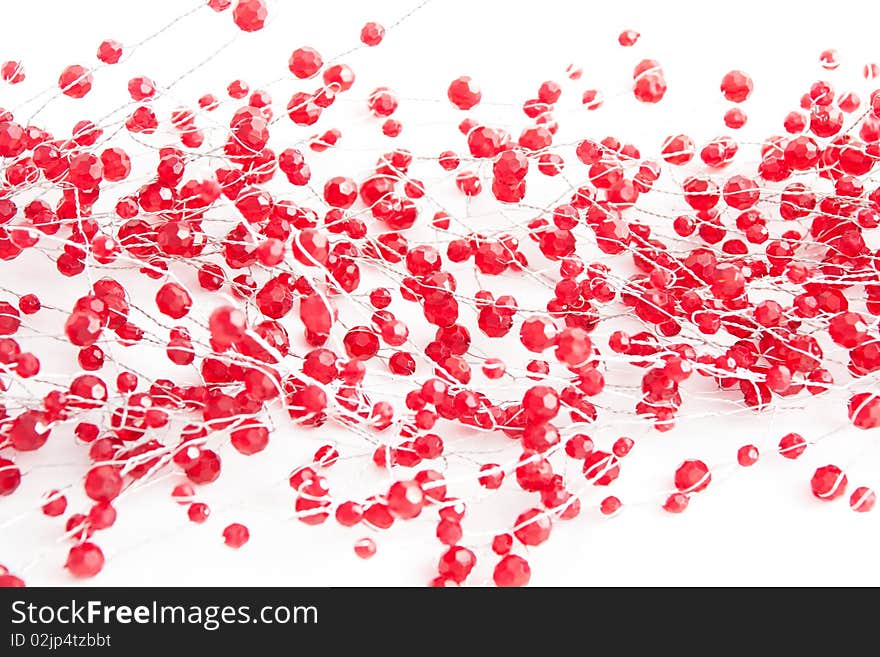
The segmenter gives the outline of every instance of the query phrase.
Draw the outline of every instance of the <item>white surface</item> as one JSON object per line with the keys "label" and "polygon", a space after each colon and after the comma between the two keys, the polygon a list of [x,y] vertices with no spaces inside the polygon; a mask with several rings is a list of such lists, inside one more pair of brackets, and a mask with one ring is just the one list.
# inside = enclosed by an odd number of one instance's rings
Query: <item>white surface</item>
{"label": "white surface", "polygon": [[[388,33],[380,48],[360,50],[342,59],[354,68],[359,80],[345,100],[361,102],[376,85],[389,85],[402,96],[400,115],[405,127],[399,144],[434,154],[444,147],[464,148],[454,125],[461,117],[445,105],[446,84],[457,75],[469,74],[482,85],[484,103],[473,114],[522,126],[514,107],[533,95],[543,79],[563,80],[569,62],[584,68],[581,82],[566,82],[558,120],[573,139],[613,134],[655,153],[664,135],[686,130],[699,141],[727,131],[720,120],[726,106],[717,89],[722,75],[733,67],[748,71],[757,82],[743,139],[781,132],[781,119],[814,79],[850,80],[864,98],[871,87],[861,80],[861,66],[875,56],[877,9],[860,2],[835,2],[833,15],[758,1],[728,4],[631,1],[591,5],[553,0],[537,3],[434,0]],[[833,461],[846,468],[852,485],[880,486],[876,436],[848,430],[810,448],[800,461],[790,462],[770,453],[781,435],[794,429],[811,438],[846,425],[844,408],[806,399],[806,413],[695,420],[666,435],[605,426],[600,440],[631,432],[638,442],[613,493],[647,503],[608,520],[594,510],[606,490],[590,491],[579,519],[557,524],[550,542],[529,553],[534,584],[637,585],[664,584],[880,584],[880,567],[874,555],[878,537],[878,513],[852,514],[844,500],[824,505],[811,497],[807,483],[814,467]],[[286,426],[275,435],[269,451],[246,460],[225,447],[224,476],[203,493],[215,512],[206,525],[192,526],[169,498],[167,481],[121,499],[118,525],[99,536],[110,562],[93,584],[118,585],[169,584],[311,584],[405,585],[426,583],[441,552],[430,522],[420,520],[376,536],[380,551],[369,563],[356,558],[350,546],[366,532],[332,526],[306,527],[292,519],[292,496],[284,481],[291,467],[321,443],[311,435]],[[389,25],[415,5],[415,0],[304,3],[278,0],[270,4],[271,23],[264,32],[244,36],[232,26],[230,13],[198,12],[140,49],[123,69],[98,72],[93,94],[80,103],[56,97],[40,116],[59,132],[120,104],[126,78],[143,73],[165,86],[233,37],[230,47],[171,90],[172,102],[192,102],[207,90],[222,96],[226,83],[241,75],[256,89],[271,80],[277,101],[297,89],[285,66],[291,49],[312,44],[328,58],[358,44],[359,27],[369,19]],[[32,0],[7,5],[0,57],[23,59],[28,75],[27,88],[0,88],[0,106],[13,106],[53,83],[67,63],[92,63],[97,44],[106,37],[132,44],[164,25],[191,4],[173,0],[135,3]],[[65,483],[66,469],[32,469],[17,495],[0,501],[0,560],[34,584],[66,584],[59,521],[33,515],[5,526],[45,489]],[[657,502],[681,458],[695,455],[713,463],[734,458],[736,447],[751,441],[761,446],[765,458],[754,468],[721,475],[680,517],[662,513]],[[670,85],[667,97],[658,107],[640,106],[626,91],[633,64],[645,56],[659,59]],[[242,521],[251,528],[251,542],[239,552],[223,547],[220,532],[229,521]],[[508,528],[518,507],[511,505],[473,518],[471,528]],[[605,112],[587,114],[578,104],[582,89],[603,88],[609,103]],[[843,65],[833,76],[819,69],[818,53],[829,46],[839,49]],[[66,436],[55,435],[58,464],[83,457]],[[635,49],[620,49],[615,37],[624,28],[638,29],[643,35]],[[474,583],[486,582],[492,558],[484,559]],[[345,123],[320,123],[304,136],[336,126],[347,136]],[[20,458],[23,465],[45,462],[45,452]],[[425,141],[407,138],[411,127],[421,126]],[[322,434],[340,438],[341,429],[328,429]],[[369,465],[353,469],[353,483]],[[365,158],[350,174],[371,164]]]}

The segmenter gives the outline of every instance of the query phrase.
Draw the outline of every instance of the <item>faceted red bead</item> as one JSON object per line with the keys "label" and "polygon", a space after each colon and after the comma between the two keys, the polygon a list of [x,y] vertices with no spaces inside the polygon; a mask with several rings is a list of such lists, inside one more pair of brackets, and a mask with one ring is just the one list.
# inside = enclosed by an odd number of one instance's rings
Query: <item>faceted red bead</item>
{"label": "faceted red bead", "polygon": [[864,430],[880,427],[880,397],[869,393],[858,393],[850,398],[848,405],[848,411],[849,417],[853,424],[857,427]]}
{"label": "faceted red bead", "polygon": [[708,468],[705,463],[699,460],[687,460],[678,467],[675,474],[675,485],[678,490],[684,493],[692,493],[702,491],[708,486],[711,481],[711,475]]}
{"label": "faceted red bead", "polygon": [[357,199],[358,191],[357,185],[353,180],[339,176],[330,179],[325,183],[324,190],[324,197],[328,204],[334,207],[344,209],[351,207]]}
{"label": "faceted red bead", "polygon": [[323,61],[319,53],[314,49],[310,47],[302,47],[293,51],[289,61],[289,67],[291,71],[297,78],[304,79],[312,77],[320,70],[323,65]]}
{"label": "faceted red bead", "polygon": [[85,67],[78,65],[72,65],[65,68],[62,72],[59,78],[58,85],[64,94],[73,98],[83,98],[91,89],[93,80],[92,75]]}
{"label": "faceted red bead", "polygon": [[521,557],[509,554],[503,557],[495,567],[493,574],[493,580],[498,587],[517,587],[526,586],[529,582],[531,573],[529,565],[527,561]]}
{"label": "faceted red bead", "polygon": [[367,360],[375,356],[379,349],[379,340],[375,333],[365,327],[355,327],[347,333],[343,341],[347,353],[349,357],[360,360]]}
{"label": "faceted red bead", "polygon": [[614,515],[618,512],[622,505],[619,499],[613,495],[608,497],[604,498],[600,504],[600,511],[603,515],[608,516]]}
{"label": "faceted red bead", "polygon": [[740,466],[747,467],[753,465],[757,462],[759,455],[758,449],[753,445],[743,445],[737,452],[737,460]]}
{"label": "faceted red bead", "polygon": [[58,491],[56,490],[52,490],[46,496],[46,502],[42,505],[42,510],[45,515],[51,517],[57,517],[63,514],[67,508],[67,498]]}
{"label": "faceted red bead", "polygon": [[21,472],[14,462],[8,459],[0,457],[0,496],[4,496],[12,494],[19,486],[21,481]]}
{"label": "faceted red bead", "polygon": [[122,490],[123,481],[116,467],[107,465],[103,465],[92,468],[87,474],[85,481],[85,490],[87,495],[92,499],[99,502],[109,502],[116,498]]}
{"label": "faceted red bead", "polygon": [[8,302],[0,302],[0,336],[5,335],[12,335],[17,331],[21,323],[19,311]]}
{"label": "faceted red bead", "polygon": [[381,24],[374,22],[368,22],[361,28],[360,38],[363,43],[368,46],[375,46],[380,44],[384,36],[385,30]]}
{"label": "faceted red bead", "polygon": [[822,500],[829,501],[837,498],[844,494],[847,484],[847,477],[837,466],[831,465],[827,465],[817,469],[814,474],[811,480],[811,488],[814,496]]}
{"label": "faceted red bead", "polygon": [[392,514],[399,518],[406,519],[414,518],[420,514],[424,503],[424,494],[419,484],[414,481],[397,481],[390,487],[387,498],[388,502],[388,507]]}
{"label": "faceted red bead", "polygon": [[238,549],[248,542],[250,538],[250,534],[248,529],[245,525],[238,523],[232,523],[223,530],[223,538],[226,545],[234,549]]}
{"label": "faceted red bead", "polygon": [[252,419],[248,419],[231,432],[230,437],[233,447],[242,454],[251,455],[260,452],[268,445],[269,439],[269,430],[261,423]]}
{"label": "faceted red bead", "polygon": [[870,488],[864,487],[859,487],[855,489],[850,497],[850,506],[852,510],[861,513],[869,512],[873,509],[876,503],[876,494]]}
{"label": "faceted red bead", "polygon": [[452,81],[449,86],[447,91],[447,95],[451,103],[461,110],[466,110],[470,109],[479,103],[481,99],[481,91],[475,82],[469,76],[462,76]]}
{"label": "faceted red bead", "polygon": [[455,582],[461,583],[466,579],[477,562],[475,554],[469,549],[459,546],[452,546],[441,556],[438,567],[440,575]]}
{"label": "faceted red bead", "polygon": [[751,95],[753,88],[753,83],[750,77],[741,71],[735,70],[728,73],[722,78],[721,85],[721,91],[727,100],[738,103],[745,101]]}
{"label": "faceted red bead", "polygon": [[190,504],[186,512],[190,521],[195,523],[200,524],[206,521],[210,514],[210,509],[207,504],[198,502]]}
{"label": "faceted red bead", "polygon": [[550,516],[545,512],[538,509],[529,509],[518,516],[514,524],[514,534],[519,541],[525,545],[536,546],[544,542],[549,538],[552,528],[552,522]]}
{"label": "faceted red bead", "polygon": [[786,458],[791,459],[796,459],[803,454],[806,448],[806,442],[803,437],[796,433],[790,433],[783,436],[779,443],[779,453]]}
{"label": "faceted red bead", "polygon": [[170,282],[162,286],[156,294],[156,304],[160,312],[174,319],[179,319],[187,315],[192,305],[192,300],[188,292],[182,287],[176,283]]}
{"label": "faceted red bead", "polygon": [[114,64],[118,63],[122,55],[123,50],[121,45],[118,41],[110,40],[105,40],[99,45],[97,53],[97,58],[105,64]]}
{"label": "faceted red bead", "polygon": [[682,513],[687,508],[689,501],[688,496],[682,493],[672,493],[666,500],[663,505],[663,509],[670,513]]}
{"label": "faceted red bead", "polygon": [[65,566],[74,577],[81,578],[88,578],[93,577],[99,573],[103,568],[105,559],[103,553],[99,547],[93,543],[89,542],[85,542],[70,548]]}
{"label": "faceted red bead", "polygon": [[252,32],[257,31],[263,28],[268,15],[268,11],[264,0],[238,0],[233,10],[232,14],[234,23],[243,31],[248,32]]}
{"label": "faceted red bead", "polygon": [[376,545],[372,538],[364,538],[357,541],[354,546],[354,550],[358,557],[364,559],[368,559],[375,555],[376,551]]}
{"label": "faceted red bead", "polygon": [[585,457],[583,469],[584,475],[587,480],[598,486],[606,486],[618,478],[620,470],[616,456],[600,450],[593,450]]}

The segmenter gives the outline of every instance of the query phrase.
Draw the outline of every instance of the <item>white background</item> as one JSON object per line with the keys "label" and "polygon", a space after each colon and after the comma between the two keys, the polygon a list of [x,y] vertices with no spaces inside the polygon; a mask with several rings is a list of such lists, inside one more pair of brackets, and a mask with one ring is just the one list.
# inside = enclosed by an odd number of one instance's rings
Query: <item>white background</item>
{"label": "white background", "polygon": [[[654,153],[665,135],[686,130],[699,141],[728,132],[720,121],[726,106],[717,89],[722,75],[733,67],[748,71],[756,81],[755,95],[745,106],[751,117],[744,141],[781,132],[781,119],[814,80],[823,76],[866,97],[871,88],[859,77],[863,63],[880,59],[876,44],[877,9],[862,2],[839,2],[813,11],[807,3],[689,3],[634,1],[603,3],[434,0],[391,30],[380,48],[361,49],[344,58],[359,76],[349,99],[360,103],[376,85],[385,84],[399,92],[406,140],[408,125],[427,126],[430,137],[463,147],[443,97],[449,80],[465,73],[480,82],[485,103],[474,113],[484,119],[532,97],[543,79],[563,80],[567,64],[584,67],[582,81],[566,84],[558,120],[585,138],[614,134]],[[766,456],[756,468],[718,477],[681,517],[664,514],[652,500],[608,521],[594,509],[604,491],[590,496],[579,519],[557,525],[552,540],[529,554],[535,585],[767,584],[880,584],[877,514],[852,514],[844,500],[825,505],[811,497],[807,480],[815,467],[833,461],[847,468],[852,485],[880,486],[876,437],[847,429],[811,448],[800,462],[789,462],[770,452],[781,435],[794,429],[813,439],[847,425],[839,397],[827,411],[806,399],[810,413],[688,422],[685,429],[666,435],[631,432],[638,440],[631,467],[621,475],[622,498],[648,499],[668,485],[676,463],[689,454],[729,462],[739,445],[754,441]],[[364,531],[305,527],[292,519],[292,498],[284,480],[291,466],[319,443],[298,444],[299,434],[288,427],[266,452],[249,460],[226,458],[223,478],[203,493],[215,511],[209,523],[194,527],[168,498],[168,480],[121,500],[118,525],[99,537],[110,561],[95,585],[180,584],[304,584],[412,585],[427,582],[440,551],[428,522],[417,522],[376,537],[380,550],[369,563],[356,558],[350,547]],[[297,45],[313,45],[329,58],[357,46],[360,26],[369,19],[389,25],[416,6],[414,0],[365,2],[270,2],[270,24],[263,33],[243,35],[232,26],[230,13],[197,12],[138,50],[122,71],[99,71],[93,93],[84,102],[55,97],[39,116],[61,134],[80,118],[93,118],[122,103],[126,77],[146,73],[165,86],[233,38],[231,45],[167,94],[189,104],[208,90],[221,96],[227,82],[241,75],[255,88],[274,79],[277,99],[295,90],[286,67],[287,56]],[[136,3],[32,0],[5,5],[0,58],[22,59],[29,75],[25,86],[0,88],[0,106],[13,107],[53,84],[65,64],[92,63],[97,44],[106,37],[134,44],[197,3],[170,0]],[[73,584],[61,567],[64,551],[59,522],[27,511],[40,492],[64,482],[65,468],[41,468],[46,452],[20,459],[30,471],[17,495],[0,500],[0,560],[34,584]],[[640,106],[626,91],[633,64],[645,56],[660,60],[670,86],[667,98],[657,107]],[[223,547],[219,532],[229,521],[243,521],[251,528],[252,541],[239,552]],[[577,104],[582,89],[599,86],[610,100],[604,112],[588,115]],[[56,464],[81,459],[67,435],[50,442]],[[843,65],[833,76],[819,69],[818,54],[829,46],[839,49]],[[643,33],[635,49],[620,49],[615,38],[626,27]],[[478,521],[499,530],[511,521],[507,516]],[[489,571],[480,571],[473,583],[485,583]]]}

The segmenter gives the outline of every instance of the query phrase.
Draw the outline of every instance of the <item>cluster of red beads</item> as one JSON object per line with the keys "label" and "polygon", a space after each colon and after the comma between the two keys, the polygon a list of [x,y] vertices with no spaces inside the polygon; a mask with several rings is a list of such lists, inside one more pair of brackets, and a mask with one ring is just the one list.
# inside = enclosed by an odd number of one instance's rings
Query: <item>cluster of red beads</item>
{"label": "cluster of red beads", "polygon": [[[335,146],[345,126],[310,127],[332,119],[333,104],[355,84],[355,70],[303,44],[290,54],[290,97],[276,104],[268,92],[234,79],[226,90],[234,109],[207,176],[189,173],[210,142],[198,120],[222,104],[212,93],[166,115],[153,108],[162,87],[142,74],[131,78],[124,93],[134,104],[124,122],[125,131],[157,147],[136,153],[89,120],[78,123],[70,136],[58,136],[0,109],[0,260],[11,262],[37,249],[49,253],[67,288],[68,307],[45,307],[26,280],[10,280],[0,303],[0,363],[3,389],[17,391],[0,408],[0,496],[15,493],[25,473],[15,462],[23,452],[50,453],[69,427],[91,460],[78,483],[90,505],[75,512],[59,490],[48,491],[40,506],[47,517],[64,517],[68,570],[76,577],[95,576],[105,563],[96,539],[116,521],[117,499],[140,480],[175,472],[172,495],[195,524],[207,521],[210,510],[197,493],[222,475],[221,438],[244,458],[265,450],[273,438],[271,413],[302,431],[332,423],[362,437],[374,467],[391,473],[393,482],[355,500],[333,493],[333,466],[347,453],[323,443],[309,463],[291,464],[292,505],[299,521],[313,526],[328,521],[374,533],[430,513],[440,545],[435,586],[465,584],[481,558],[492,557],[491,577],[500,587],[529,583],[528,550],[547,541],[555,523],[578,517],[592,490],[613,484],[635,442],[628,437],[594,438],[582,431],[603,418],[609,362],[638,371],[639,390],[629,412],[661,433],[674,429],[689,382],[696,379],[759,413],[783,398],[823,395],[848,376],[852,391],[838,412],[860,430],[880,428],[880,396],[869,388],[880,368],[880,268],[865,236],[880,225],[880,189],[870,183],[880,154],[880,90],[866,100],[815,81],[780,125],[787,135],[767,138],[756,166],[738,163],[738,141],[724,135],[700,147],[685,133],[660,137],[655,160],[619,138],[581,139],[572,153],[554,143],[562,84],[547,80],[522,104],[524,126],[518,137],[464,114],[455,149],[432,158],[466,197],[489,193],[504,207],[527,206],[531,182],[566,174],[579,185],[520,232],[478,232],[426,203],[434,190],[412,174],[419,158],[403,147],[389,148],[364,178],[342,172],[317,180],[309,162]],[[485,491],[520,489],[533,498],[486,546],[470,542],[464,523],[469,504],[450,468],[449,433],[502,436],[514,457],[485,460],[467,475]],[[22,347],[31,316],[48,314],[74,351],[76,372],[65,385],[40,380],[41,356]],[[678,466],[655,506],[677,514],[712,481],[712,467],[692,457]],[[101,82],[99,65],[115,65],[126,56],[123,45],[107,39],[91,65],[71,64],[58,77],[59,92],[79,100]],[[680,203],[666,230],[644,221],[634,207],[652,193],[666,170],[682,173],[674,195]],[[742,128],[753,81],[733,70],[720,79],[728,128]],[[397,93],[383,86],[369,92],[363,112],[380,120],[383,139],[401,135]],[[211,10],[228,13],[243,32],[258,32],[269,19],[264,0],[209,0]],[[660,63],[643,58],[628,82],[637,101],[657,104],[668,90]],[[142,343],[160,347],[166,375],[150,380],[126,366],[125,350]],[[816,469],[810,484],[817,499],[832,500],[846,493],[848,480],[839,466]],[[479,84],[463,75],[444,86],[453,111],[469,112],[483,100]],[[516,295],[516,281],[539,268],[552,293],[540,306]],[[520,344],[501,359],[474,348],[475,337],[489,345],[510,335]],[[136,158],[152,157],[149,180],[122,193]],[[304,135],[297,148],[272,138],[277,121],[290,121]],[[810,441],[790,432],[779,441],[780,456],[795,460]],[[226,544],[239,549],[250,539],[248,527],[233,522],[221,533]],[[638,323],[638,330],[596,331],[615,311]],[[853,510],[870,511],[876,495],[864,485],[850,495]],[[364,46],[380,46],[386,29],[372,21],[358,35]],[[4,83],[19,84],[26,77],[20,62],[0,65]],[[748,443],[729,459],[746,467],[758,461],[758,448]],[[620,512],[622,500],[609,494],[594,504],[606,517]],[[354,543],[357,556],[371,558],[377,543],[367,536]],[[461,281],[476,271],[481,285],[473,294],[462,293]],[[629,29],[618,36],[620,45],[633,48],[640,35]],[[395,286],[366,286],[377,271],[391,278]],[[582,94],[588,111],[600,107],[597,90]],[[219,234],[213,220],[218,212],[235,220]],[[0,566],[0,585],[22,582]],[[378,376],[393,379],[397,404]],[[836,56],[822,53],[823,67],[836,68]],[[442,237],[424,239],[418,229],[428,226]],[[849,364],[832,376],[841,353]],[[177,143],[154,143],[169,132]]]}

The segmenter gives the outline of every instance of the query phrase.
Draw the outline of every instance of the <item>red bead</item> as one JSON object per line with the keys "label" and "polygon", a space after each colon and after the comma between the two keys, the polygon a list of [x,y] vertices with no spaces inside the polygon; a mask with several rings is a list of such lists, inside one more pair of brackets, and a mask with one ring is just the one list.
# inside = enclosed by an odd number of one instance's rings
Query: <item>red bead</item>
{"label": "red bead", "polygon": [[688,460],[681,464],[676,471],[675,476],[675,485],[678,490],[684,493],[692,493],[702,491],[708,486],[711,481],[711,475],[706,464],[698,460]]}
{"label": "red bead", "polygon": [[837,498],[844,494],[847,484],[847,476],[836,466],[832,465],[828,465],[818,468],[815,472],[811,480],[811,488],[814,496],[825,501],[829,501]]}
{"label": "red bead", "polygon": [[88,346],[94,343],[100,336],[102,329],[102,323],[100,317],[96,314],[88,310],[76,311],[70,315],[65,324],[65,332],[71,343],[77,346]]}
{"label": "red bead", "polygon": [[514,529],[513,533],[518,540],[525,545],[536,546],[544,542],[549,538],[552,527],[552,522],[550,517],[547,513],[537,509],[529,509],[518,516],[514,524]]}
{"label": "red bead", "polygon": [[42,306],[39,297],[34,294],[25,294],[19,300],[19,308],[21,312],[27,315],[31,315],[39,312]]}
{"label": "red bead", "polygon": [[628,47],[635,45],[638,40],[640,36],[639,32],[629,29],[621,32],[618,37],[618,41],[621,46]]}
{"label": "red bead", "polygon": [[42,510],[45,515],[51,517],[57,517],[63,514],[67,508],[67,498],[57,490],[52,490],[46,496],[46,502],[42,505]]}
{"label": "red bead", "polygon": [[210,510],[207,504],[196,502],[188,506],[187,514],[190,521],[195,523],[200,524],[206,521],[210,514]]}
{"label": "red bead", "polygon": [[529,419],[535,422],[540,422],[551,419],[556,415],[559,409],[559,399],[555,390],[547,386],[534,386],[526,391],[522,401],[523,409]]}
{"label": "red bead", "polygon": [[25,71],[21,62],[13,61],[5,61],[0,67],[0,77],[6,82],[10,84],[18,84],[24,81],[25,77]]}
{"label": "red bead", "polygon": [[13,447],[20,451],[32,451],[38,449],[44,445],[48,439],[51,429],[51,425],[46,415],[38,411],[26,411],[13,419],[7,435]]}
{"label": "red bead", "polygon": [[21,472],[14,462],[8,459],[0,457],[0,495],[4,496],[12,494],[19,486],[21,481]]}
{"label": "red bead", "polygon": [[530,579],[531,572],[528,562],[524,559],[516,555],[506,555],[498,562],[493,572],[493,580],[498,587],[519,587],[526,586]]}
{"label": "red bead", "polygon": [[861,513],[869,512],[873,509],[876,503],[876,494],[870,488],[864,487],[859,487],[855,489],[850,497],[850,506],[852,510]]}
{"label": "red bead", "polygon": [[364,538],[357,541],[354,546],[354,550],[357,556],[363,559],[368,559],[375,555],[376,551],[376,543],[370,538]]}
{"label": "red bead", "polygon": [[758,461],[759,455],[758,449],[753,445],[744,445],[737,450],[737,460],[740,466],[747,467],[753,465]]}
{"label": "red bead", "polygon": [[455,582],[460,583],[464,581],[470,573],[476,563],[476,557],[472,551],[466,548],[459,546],[452,546],[441,556],[438,567],[439,574],[444,577],[450,579]]}
{"label": "red bead", "polygon": [[579,459],[584,459],[593,451],[593,442],[588,435],[581,434],[576,434],[565,442],[565,448],[566,454],[572,458]]}
{"label": "red bead", "polygon": [[334,207],[345,209],[351,207],[357,198],[358,192],[357,186],[352,179],[341,177],[335,177],[330,179],[325,183],[324,190],[324,197],[328,204]]}
{"label": "red bead", "polygon": [[167,283],[159,289],[156,295],[156,303],[160,312],[174,319],[179,319],[187,315],[192,305],[192,300],[186,289],[175,283]]}
{"label": "red bead", "polygon": [[467,110],[472,108],[480,102],[481,98],[481,93],[479,88],[473,80],[467,76],[463,76],[453,80],[448,89],[447,95],[451,103],[461,110]]}
{"label": "red bead", "polygon": [[361,28],[360,38],[363,43],[368,46],[374,46],[379,45],[384,37],[385,31],[384,27],[380,24],[375,22],[368,22]]}
{"label": "red bead", "polygon": [[83,98],[91,89],[93,80],[92,75],[85,67],[78,65],[71,65],[64,69],[59,78],[58,85],[64,94],[73,98]]}
{"label": "red bead", "polygon": [[520,339],[524,346],[531,351],[539,353],[547,349],[555,343],[558,335],[558,331],[553,323],[547,319],[535,316],[527,319],[522,325],[520,332]]}
{"label": "red bead", "polygon": [[461,540],[463,533],[461,526],[458,522],[450,520],[441,519],[437,525],[436,534],[437,538],[442,544],[451,546],[456,544]]}
{"label": "red bead", "polygon": [[315,49],[308,47],[302,47],[293,51],[289,61],[289,67],[291,71],[297,78],[306,79],[315,75],[323,67],[323,61],[320,55]]}
{"label": "red bead", "polygon": [[100,548],[96,545],[89,542],[85,542],[70,549],[66,563],[66,567],[73,576],[79,578],[87,578],[95,576],[103,569],[104,561],[104,556]]}
{"label": "red bead", "polygon": [[116,498],[122,490],[123,481],[116,467],[107,465],[102,465],[91,469],[86,475],[85,484],[85,492],[92,499],[99,502],[109,502]]}
{"label": "red bead", "polygon": [[880,427],[880,397],[867,393],[860,393],[851,397],[848,404],[848,411],[849,417],[855,427],[866,430]]}
{"label": "red bead", "polygon": [[390,488],[388,494],[388,507],[392,514],[399,518],[406,519],[414,518],[420,514],[424,503],[424,494],[420,486],[414,481],[400,481],[394,483]]}
{"label": "red bead", "polygon": [[630,452],[635,442],[629,438],[623,437],[616,440],[613,446],[613,453],[619,458],[625,457]]}
{"label": "red bead", "polygon": [[226,545],[234,549],[237,549],[241,547],[249,541],[250,535],[248,528],[240,523],[232,523],[223,530],[223,538]]}
{"label": "red bead", "polygon": [[379,348],[379,340],[375,333],[364,327],[356,327],[348,332],[343,340],[346,351],[349,357],[360,360],[366,360],[375,356]]}
{"label": "red bead", "polygon": [[587,480],[598,486],[607,486],[619,476],[620,469],[617,463],[617,457],[608,453],[603,451],[596,450],[591,452],[585,457],[583,469],[584,475]]}
{"label": "red bead", "polygon": [[614,515],[618,512],[622,505],[619,499],[613,495],[608,497],[604,498],[600,504],[600,510],[603,515],[608,516]]}
{"label": "red bead", "polygon": [[243,424],[231,432],[230,437],[233,447],[242,454],[251,455],[260,452],[268,445],[269,439],[269,431],[265,426],[255,420],[246,420]]}
{"label": "red bead", "polygon": [[485,464],[480,467],[480,475],[478,479],[480,484],[485,488],[490,489],[498,489],[502,484],[504,479],[505,473],[498,464]]}
{"label": "red bead", "polygon": [[105,64],[114,64],[118,63],[122,55],[123,51],[121,44],[117,41],[111,40],[105,40],[99,45],[97,53],[97,58]]}
{"label": "red bead", "polygon": [[232,14],[234,23],[243,31],[248,32],[253,32],[263,29],[268,13],[264,0],[238,0],[233,10]]}
{"label": "red bead", "polygon": [[635,68],[633,74],[634,84],[633,91],[635,96],[640,102],[649,103],[656,103],[663,99],[666,92],[667,88],[663,72],[658,63],[653,60],[646,59],[641,61]]}
{"label": "red bead", "polygon": [[779,451],[782,456],[789,459],[796,459],[802,455],[806,448],[806,442],[803,437],[796,433],[790,433],[783,436],[779,443]]}
{"label": "red bead", "polygon": [[753,83],[750,77],[741,71],[734,70],[726,74],[723,78],[721,84],[721,91],[727,100],[738,103],[745,101],[750,96],[753,89]]}
{"label": "red bead", "polygon": [[829,334],[833,341],[843,347],[850,349],[855,347],[864,342],[868,339],[867,327],[861,316],[856,313],[850,312],[846,312],[835,316],[829,321],[828,328]]}
{"label": "red bead", "polygon": [[689,500],[688,496],[682,493],[673,493],[665,500],[663,507],[664,510],[670,513],[682,513],[687,508]]}

